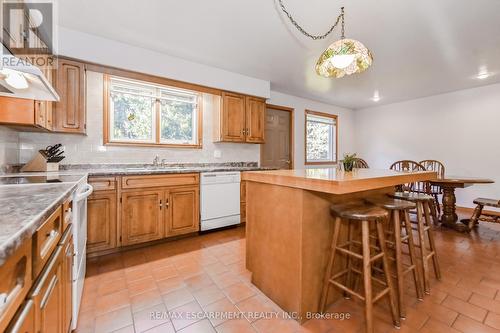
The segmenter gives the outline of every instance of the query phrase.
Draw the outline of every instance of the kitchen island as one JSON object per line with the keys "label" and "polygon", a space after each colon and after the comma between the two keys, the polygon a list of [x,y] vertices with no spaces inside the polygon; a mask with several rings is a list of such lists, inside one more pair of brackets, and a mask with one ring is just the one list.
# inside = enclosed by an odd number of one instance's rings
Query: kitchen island
{"label": "kitchen island", "polygon": [[[330,249],[333,226],[333,219],[330,214],[329,207],[332,203],[346,202],[394,192],[394,186],[399,184],[437,179],[436,173],[431,171],[411,172],[400,172],[389,170],[367,169],[356,169],[351,172],[346,172],[333,168],[284,170],[252,172],[244,172],[241,177],[246,183],[247,213],[246,233],[247,245],[246,266],[252,273],[252,282],[267,296],[301,322],[309,319],[309,314],[318,313],[322,284]],[[330,302],[339,297],[340,293],[330,292]],[[345,233],[341,230],[341,239]]]}

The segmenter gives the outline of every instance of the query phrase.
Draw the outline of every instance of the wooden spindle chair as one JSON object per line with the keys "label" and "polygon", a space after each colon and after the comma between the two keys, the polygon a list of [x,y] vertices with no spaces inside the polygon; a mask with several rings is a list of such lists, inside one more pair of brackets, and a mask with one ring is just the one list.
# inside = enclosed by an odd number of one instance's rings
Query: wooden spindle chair
{"label": "wooden spindle chair", "polygon": [[[442,162],[435,160],[424,160],[419,162],[426,170],[430,171],[434,171],[438,173],[438,177],[444,178],[445,172],[445,168]],[[438,196],[442,194],[442,188],[439,186],[429,184],[427,186],[426,193],[433,196],[435,199],[435,205],[437,210],[438,216],[441,214],[441,209]]]}
{"label": "wooden spindle chair", "polygon": [[354,168],[369,168],[369,166],[367,162],[364,159],[360,158],[356,158],[354,162]]}

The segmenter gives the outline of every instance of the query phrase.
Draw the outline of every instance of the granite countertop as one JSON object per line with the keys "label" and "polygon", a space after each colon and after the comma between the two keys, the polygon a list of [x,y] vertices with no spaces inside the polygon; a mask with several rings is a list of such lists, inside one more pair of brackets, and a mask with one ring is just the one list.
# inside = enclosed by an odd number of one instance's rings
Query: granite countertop
{"label": "granite countertop", "polygon": [[47,184],[11,185],[6,185],[0,186],[0,266],[2,266],[6,260],[22,243],[26,238],[31,237],[39,226],[77,189],[78,182],[73,182],[69,183]]}

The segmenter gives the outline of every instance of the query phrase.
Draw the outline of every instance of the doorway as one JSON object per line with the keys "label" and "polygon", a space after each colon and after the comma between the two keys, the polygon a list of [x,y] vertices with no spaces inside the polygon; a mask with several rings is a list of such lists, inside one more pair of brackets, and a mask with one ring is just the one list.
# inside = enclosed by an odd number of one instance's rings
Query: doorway
{"label": "doorway", "polygon": [[293,139],[293,108],[283,107],[281,106],[266,104],[265,129],[265,144],[262,144],[260,152],[261,166],[282,169],[293,169],[293,148],[294,144]]}

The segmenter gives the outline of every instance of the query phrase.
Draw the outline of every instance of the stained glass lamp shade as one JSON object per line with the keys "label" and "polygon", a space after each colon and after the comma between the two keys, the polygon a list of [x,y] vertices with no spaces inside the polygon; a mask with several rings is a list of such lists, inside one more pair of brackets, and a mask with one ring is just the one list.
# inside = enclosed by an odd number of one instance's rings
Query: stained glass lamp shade
{"label": "stained glass lamp shade", "polygon": [[326,77],[331,77],[340,78],[349,75],[365,71],[373,63],[373,57],[370,51],[359,41],[351,39],[341,39],[330,45],[321,55],[316,65],[316,70],[317,74]]}

